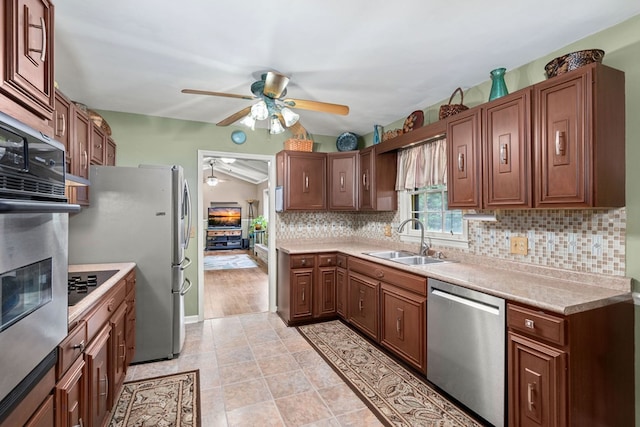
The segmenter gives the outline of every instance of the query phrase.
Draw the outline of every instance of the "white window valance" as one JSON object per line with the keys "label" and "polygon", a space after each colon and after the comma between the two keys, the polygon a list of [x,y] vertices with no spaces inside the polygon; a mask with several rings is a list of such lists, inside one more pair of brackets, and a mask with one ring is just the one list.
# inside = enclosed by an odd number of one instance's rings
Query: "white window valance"
{"label": "white window valance", "polygon": [[437,185],[446,185],[447,177],[446,138],[442,138],[409,148],[398,151],[397,162],[396,190],[412,190],[425,187]]}

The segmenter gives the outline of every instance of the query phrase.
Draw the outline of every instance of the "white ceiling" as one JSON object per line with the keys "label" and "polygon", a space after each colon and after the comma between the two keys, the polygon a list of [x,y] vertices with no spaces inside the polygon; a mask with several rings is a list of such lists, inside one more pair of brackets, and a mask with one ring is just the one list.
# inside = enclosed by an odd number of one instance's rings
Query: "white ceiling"
{"label": "white ceiling", "polygon": [[408,0],[395,2],[370,0],[249,0],[227,1],[193,0],[158,2],[154,0],[63,0],[55,2],[55,72],[60,88],[66,95],[93,108],[215,123],[251,104],[249,100],[181,94],[182,87],[250,95],[250,85],[263,71],[274,70],[289,75],[288,97],[349,105],[351,114],[344,116],[300,110],[301,122],[311,134],[334,135],[347,131],[363,134],[372,132],[373,124],[385,125],[449,97],[455,87],[469,88],[489,79],[489,71],[502,66],[510,70],[640,13],[639,0],[548,0],[526,1],[502,0]]}

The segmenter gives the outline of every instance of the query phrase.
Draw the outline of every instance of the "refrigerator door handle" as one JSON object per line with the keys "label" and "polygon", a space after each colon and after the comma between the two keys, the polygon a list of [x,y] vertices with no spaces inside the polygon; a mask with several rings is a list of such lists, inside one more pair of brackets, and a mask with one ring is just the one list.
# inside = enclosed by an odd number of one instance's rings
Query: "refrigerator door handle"
{"label": "refrigerator door handle", "polygon": [[187,220],[187,226],[184,235],[184,240],[183,245],[184,249],[187,249],[189,244],[190,239],[190,235],[192,224],[191,199],[189,187],[187,180],[185,178],[184,183],[184,190],[183,209],[183,213]]}
{"label": "refrigerator door handle", "polygon": [[179,266],[181,270],[185,270],[186,268],[190,266],[192,261],[191,260],[189,257],[185,257],[185,258],[181,264]]}
{"label": "refrigerator door handle", "polygon": [[180,296],[184,296],[190,289],[192,286],[192,282],[187,278],[186,277],[181,288],[179,291],[172,291],[172,293],[176,294],[180,294]]}

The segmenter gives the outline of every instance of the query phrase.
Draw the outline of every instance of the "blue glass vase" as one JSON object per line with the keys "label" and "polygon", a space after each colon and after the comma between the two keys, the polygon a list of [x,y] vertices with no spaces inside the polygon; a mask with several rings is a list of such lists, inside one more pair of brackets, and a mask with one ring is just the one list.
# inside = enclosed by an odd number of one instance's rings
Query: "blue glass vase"
{"label": "blue glass vase", "polygon": [[499,98],[508,94],[508,91],[504,80],[505,68],[498,68],[491,71],[490,74],[492,82],[491,90],[490,92],[489,101]]}

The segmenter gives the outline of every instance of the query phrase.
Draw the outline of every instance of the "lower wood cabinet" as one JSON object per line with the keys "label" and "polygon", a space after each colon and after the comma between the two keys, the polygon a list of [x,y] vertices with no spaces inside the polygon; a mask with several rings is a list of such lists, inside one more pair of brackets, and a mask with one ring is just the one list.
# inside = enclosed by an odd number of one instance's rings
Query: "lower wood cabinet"
{"label": "lower wood cabinet", "polygon": [[126,309],[126,304],[121,304],[110,320],[111,329],[110,344],[110,368],[109,372],[111,387],[113,391],[110,395],[109,407],[114,406],[117,395],[115,391],[120,389],[124,381],[126,370],[126,353],[127,349],[125,336],[126,332],[126,321],[125,317]]}
{"label": "lower wood cabinet", "polygon": [[348,317],[347,316],[347,257],[344,255],[338,254],[336,258],[337,267],[336,268],[336,313],[344,318]]}
{"label": "lower wood cabinet", "polygon": [[85,371],[85,360],[80,356],[73,365],[57,383],[55,393],[57,413],[56,425],[59,427],[71,427],[88,425],[87,414],[87,387]]}
{"label": "lower wood cabinet", "polygon": [[103,425],[106,418],[109,414],[111,398],[111,393],[109,380],[110,376],[108,363],[110,350],[109,344],[111,325],[106,325],[92,342],[85,352],[85,360],[87,367],[88,393],[88,416],[89,426],[98,427]]}
{"label": "lower wood cabinet", "polygon": [[25,425],[25,427],[50,427],[54,421],[55,417],[54,395],[49,395],[35,413]]}
{"label": "lower wood cabinet", "polygon": [[381,326],[380,341],[381,345],[397,354],[405,361],[421,372],[425,374],[427,369],[426,350],[427,337],[426,332],[426,296],[418,295],[388,284],[383,283],[381,287]]}
{"label": "lower wood cabinet", "polygon": [[317,254],[317,271],[314,289],[314,298],[315,302],[314,313],[314,317],[335,317],[336,313],[336,254]]}
{"label": "lower wood cabinet", "polygon": [[347,289],[348,313],[348,321],[353,324],[364,333],[376,341],[379,341],[379,281],[366,276],[362,274],[349,271]]}

